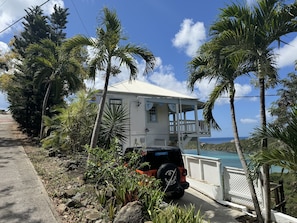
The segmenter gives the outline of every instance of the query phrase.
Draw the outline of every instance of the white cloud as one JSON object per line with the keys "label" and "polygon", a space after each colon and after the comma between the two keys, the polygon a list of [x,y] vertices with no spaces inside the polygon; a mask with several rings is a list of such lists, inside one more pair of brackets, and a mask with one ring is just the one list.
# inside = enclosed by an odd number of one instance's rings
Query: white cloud
{"label": "white cloud", "polygon": [[256,2],[256,0],[246,0],[247,5],[249,6],[253,6]]}
{"label": "white cloud", "polygon": [[[21,0],[9,0],[2,2],[0,9],[0,31],[4,30],[5,29],[21,18],[26,15],[25,9],[31,8],[33,6],[41,5],[46,1],[44,0],[25,0],[27,1]],[[43,11],[44,10],[45,14],[49,14],[53,12],[53,6],[56,4],[64,8],[64,4],[63,0],[52,0],[42,6]],[[1,33],[0,34],[1,35],[6,34],[10,32],[15,32],[21,27],[22,23],[18,22],[10,28]]]}
{"label": "white cloud", "polygon": [[253,124],[258,123],[258,120],[256,119],[247,118],[243,118],[239,120],[241,121],[240,122],[243,124]]}
{"label": "white cloud", "polygon": [[3,42],[0,41],[0,56],[8,52],[9,50],[9,48],[7,44]]}
{"label": "white cloud", "polygon": [[[196,95],[198,95],[198,99],[199,98],[205,101],[206,100],[207,100],[210,94],[213,90],[215,86],[216,83],[215,80],[209,81],[209,79],[203,79],[202,81],[198,82],[195,83],[195,91],[197,91]],[[235,101],[236,100],[240,100],[245,96],[249,94],[252,90],[252,88],[251,86],[246,84],[242,85],[238,83],[235,83],[236,95]],[[229,98],[228,93],[223,93],[219,99],[218,97],[217,103],[218,105],[222,105],[230,103],[229,102]]]}
{"label": "white cloud", "polygon": [[[242,84],[235,83],[235,87],[236,93],[235,95],[236,99],[237,100],[244,97],[248,95],[252,92],[252,88],[251,85],[246,84],[240,85]],[[254,101],[254,98],[250,99],[253,101]]]}
{"label": "white cloud", "polygon": [[180,29],[178,33],[177,33],[172,41],[173,45],[178,48],[181,49],[185,50],[186,54],[191,57],[195,56],[196,53],[198,49],[206,39],[206,30],[204,26],[204,23],[200,22],[198,22],[194,23],[192,19],[184,19],[184,20],[180,26]]}
{"label": "white cloud", "polygon": [[294,65],[296,60],[297,60],[297,56],[296,52],[297,46],[297,37],[295,37],[292,41],[282,47],[283,48],[277,49],[275,50],[276,58],[276,62],[279,68]]}

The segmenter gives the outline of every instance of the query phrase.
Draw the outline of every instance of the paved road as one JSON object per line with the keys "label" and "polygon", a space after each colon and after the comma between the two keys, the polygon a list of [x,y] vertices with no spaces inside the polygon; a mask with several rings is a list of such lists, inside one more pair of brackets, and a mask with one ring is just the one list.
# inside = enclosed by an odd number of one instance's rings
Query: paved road
{"label": "paved road", "polygon": [[190,188],[186,190],[185,194],[181,199],[176,202],[182,207],[187,206],[189,208],[190,204],[194,204],[196,208],[196,211],[200,210],[201,215],[203,215],[205,220],[207,220],[211,223],[237,223],[236,218],[240,216],[244,215],[244,213],[238,210],[227,207],[224,206],[218,203],[206,196],[195,190],[191,188]]}
{"label": "paved road", "polygon": [[25,153],[23,148],[17,139],[13,138],[12,130],[11,127],[13,120],[10,115],[4,115],[0,114],[0,223],[55,223],[60,222],[55,218],[55,213],[47,193],[31,162]]}

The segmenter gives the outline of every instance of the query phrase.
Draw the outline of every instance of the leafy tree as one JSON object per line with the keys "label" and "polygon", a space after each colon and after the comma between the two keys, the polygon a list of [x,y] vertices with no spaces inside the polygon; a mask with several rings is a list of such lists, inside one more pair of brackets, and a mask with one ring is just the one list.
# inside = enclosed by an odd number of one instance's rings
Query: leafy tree
{"label": "leafy tree", "polygon": [[[295,20],[297,13],[297,2],[286,6],[282,1],[274,0],[259,0],[254,6],[242,6],[234,3],[224,8],[219,16],[219,20],[211,27],[212,35],[220,37],[222,44],[225,44],[225,52],[234,55],[239,54],[249,58],[245,61],[248,63],[253,63],[256,65],[254,71],[258,79],[258,84],[260,91],[260,106],[261,126],[265,129],[266,125],[265,92],[265,87],[275,85],[277,78],[277,73],[274,64],[274,57],[272,45],[275,42],[281,42],[281,37],[289,33],[297,31],[297,24]],[[270,223],[271,219],[270,190],[269,173],[269,166],[263,165],[263,173],[265,196],[265,206],[266,216],[265,221]],[[267,149],[267,139],[263,138],[262,147],[263,151]]]}
{"label": "leafy tree", "polygon": [[0,80],[0,91],[4,92],[3,93],[8,91],[12,84],[12,76],[11,72],[14,67],[14,63],[16,62],[14,58],[16,57],[15,53],[14,53],[11,51],[1,54],[1,50],[0,53],[0,73],[1,71]]}
{"label": "leafy tree", "polygon": [[18,64],[16,69],[12,77],[13,85],[9,88],[7,93],[10,106],[9,107],[13,117],[20,125],[27,134],[31,136],[35,136],[39,134],[38,133],[40,126],[41,117],[40,113],[41,109],[40,110],[40,105],[42,101],[42,97],[34,86],[33,83],[33,75],[28,75],[30,68],[24,63],[22,64]]}
{"label": "leafy tree", "polygon": [[297,99],[296,90],[297,82],[297,77],[295,73],[290,73],[287,78],[280,81],[281,87],[278,91],[278,94],[279,98],[275,103],[274,101],[270,110],[271,115],[276,117],[276,120],[272,123],[275,125],[282,126],[286,125],[287,121],[290,120],[291,116],[291,110],[295,105],[296,107]]}
{"label": "leafy tree", "polygon": [[82,90],[76,94],[76,96],[68,106],[64,108],[56,108],[57,114],[52,117],[44,116],[45,126],[45,132],[47,136],[42,141],[42,146],[45,148],[51,148],[60,149],[63,151],[71,153],[77,151],[81,151],[85,145],[89,143],[89,139],[91,136],[95,118],[96,118],[97,105],[94,103],[90,103],[92,97],[94,96],[95,92],[86,92]]}
{"label": "leafy tree", "polygon": [[[56,115],[51,118],[49,117],[45,117],[45,129],[48,136],[42,140],[44,148],[54,147],[55,148],[60,148],[63,150],[72,152],[77,151],[81,151],[84,146],[89,143],[96,116],[96,112],[98,108],[97,104],[91,101],[96,92],[94,91],[87,92],[83,91],[79,91],[73,101],[66,108],[57,108],[58,111]],[[102,120],[102,128],[101,128],[99,144],[102,148],[109,149],[112,143],[116,138],[120,143],[126,140],[127,136],[127,129],[126,129],[128,117],[127,110],[124,106],[112,106],[108,105],[105,108]]]}
{"label": "leafy tree", "polygon": [[36,68],[34,75],[34,82],[39,86],[43,86],[46,90],[44,96],[42,105],[40,135],[41,140],[43,136],[43,124],[42,117],[46,114],[46,110],[50,110],[50,105],[49,107],[48,101],[51,94],[55,102],[54,104],[61,104],[63,101],[65,96],[67,96],[71,93],[75,92],[83,86],[83,81],[80,74],[83,72],[81,68],[81,63],[74,57],[70,54],[63,51],[63,46],[59,46],[51,40],[47,39],[43,39],[40,43],[37,43],[29,45],[26,51],[26,53],[29,59],[25,61],[30,65],[30,67]]}
{"label": "leafy tree", "polygon": [[66,24],[68,23],[67,18],[68,14],[69,15],[67,7],[66,9],[64,9],[56,5],[54,7],[54,11],[50,16],[49,20],[51,25],[50,28],[50,38],[51,40],[59,45],[63,42],[62,41],[66,39],[66,34],[64,30],[66,29]]}
{"label": "leafy tree", "polygon": [[295,183],[294,187],[296,193],[297,189],[297,130],[297,109],[296,107],[291,110],[289,114],[290,118],[286,121],[285,125],[268,125],[265,130],[260,128],[253,134],[255,142],[259,142],[264,137],[275,139],[282,144],[282,146],[278,146],[271,148],[268,150],[263,150],[258,152],[252,157],[252,161],[258,166],[265,164],[279,166],[283,168],[292,172],[295,177]]}
{"label": "leafy tree", "polygon": [[48,23],[48,17],[44,15],[43,10],[38,6],[30,8],[27,10],[25,10],[27,14],[24,18],[25,21],[23,22],[24,30],[20,35],[14,37],[13,48],[13,50],[19,54],[21,58],[25,58],[26,57],[26,53],[25,52],[27,47],[31,44],[40,42],[42,39],[49,38],[50,30],[50,26]]}
{"label": "leafy tree", "polygon": [[7,92],[9,88],[12,84],[11,75],[6,73],[5,73],[1,75],[0,78],[0,91],[3,92]]}
{"label": "leafy tree", "polygon": [[[79,35],[72,38],[66,42],[68,50],[70,50],[78,46],[92,46],[95,50],[95,56],[90,62],[90,77],[95,78],[96,71],[105,71],[105,82],[103,91],[99,106],[98,112],[91,139],[90,147],[95,148],[97,144],[102,118],[110,76],[120,74],[120,66],[125,64],[130,71],[130,78],[134,78],[136,75],[138,70],[135,61],[135,57],[139,57],[145,60],[146,64],[145,73],[153,69],[155,63],[155,59],[152,53],[148,50],[142,47],[133,44],[121,45],[121,41],[126,40],[122,33],[122,29],[120,21],[117,17],[116,13],[104,7],[101,26],[97,28],[97,35],[96,39],[86,37]],[[115,61],[119,61],[119,66],[116,65]]]}
{"label": "leafy tree", "polygon": [[[32,66],[32,60],[36,55],[34,57],[30,57],[27,53],[31,53],[27,48],[33,44],[40,44],[45,39],[52,39],[56,41],[58,46],[62,42],[65,35],[63,31],[67,22],[66,16],[68,15],[66,9],[62,9],[58,7],[55,7],[55,11],[51,17],[46,17],[40,7],[33,7],[27,10],[26,9],[27,14],[23,23],[24,27],[24,31],[17,36],[15,36],[12,42],[12,48],[16,55],[17,60],[18,58],[17,68],[13,74],[12,78],[14,85],[8,90],[8,99],[13,116],[28,133],[35,136],[39,134],[42,111],[42,103],[45,97],[46,92],[43,90],[47,88],[42,84],[38,85],[36,81],[35,75],[42,70],[41,68],[36,66]],[[57,93],[55,98],[49,97],[49,104],[51,105],[57,102]],[[58,102],[63,103],[60,97]],[[64,85],[61,81],[61,86]]]}
{"label": "leafy tree", "polygon": [[256,194],[255,188],[251,177],[251,173],[248,167],[246,159],[245,159],[242,147],[240,143],[236,119],[234,100],[236,91],[234,82],[237,77],[242,75],[248,73],[251,68],[244,66],[245,64],[242,57],[223,56],[221,53],[222,47],[217,43],[215,38],[202,46],[198,56],[192,59],[189,64],[189,87],[193,90],[196,82],[206,78],[216,81],[216,85],[212,92],[210,93],[209,98],[205,104],[203,111],[204,119],[215,128],[220,129],[214,118],[212,112],[216,100],[225,93],[229,94],[230,111],[234,136],[234,140],[236,149],[247,179],[251,195],[259,222],[263,222],[260,206]]}

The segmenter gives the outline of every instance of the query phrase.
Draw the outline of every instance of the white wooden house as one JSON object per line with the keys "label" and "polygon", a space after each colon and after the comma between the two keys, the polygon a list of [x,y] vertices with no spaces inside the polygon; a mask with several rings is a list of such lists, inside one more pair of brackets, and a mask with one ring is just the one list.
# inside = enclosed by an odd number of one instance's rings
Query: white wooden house
{"label": "white wooden house", "polygon": [[197,142],[197,149],[199,149],[199,137],[210,137],[211,135],[209,126],[205,124],[204,120],[199,120],[198,111],[203,108],[203,103],[196,98],[173,91],[168,90],[148,83],[136,80],[124,81],[108,87],[106,102],[110,104],[121,104],[127,107],[129,114],[129,125],[127,135],[127,140],[123,146],[124,148],[134,146],[168,145],[176,145],[183,149],[191,140]]}

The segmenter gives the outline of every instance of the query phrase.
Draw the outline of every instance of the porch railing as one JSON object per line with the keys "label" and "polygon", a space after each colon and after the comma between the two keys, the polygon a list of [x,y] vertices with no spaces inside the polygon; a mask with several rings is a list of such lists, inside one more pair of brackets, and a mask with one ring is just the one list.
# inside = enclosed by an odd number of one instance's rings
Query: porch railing
{"label": "porch railing", "polygon": [[[178,130],[181,132],[179,133],[192,134],[196,134],[198,129],[198,134],[201,136],[210,136],[210,130],[209,126],[204,122],[206,121],[199,120],[198,123],[198,127],[196,124],[195,120],[185,120],[187,121],[182,120],[184,121],[179,121],[179,125],[178,126],[178,121],[170,121],[169,130],[171,135],[172,134],[178,134]],[[179,130],[178,128],[179,126]]]}

